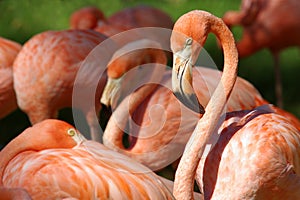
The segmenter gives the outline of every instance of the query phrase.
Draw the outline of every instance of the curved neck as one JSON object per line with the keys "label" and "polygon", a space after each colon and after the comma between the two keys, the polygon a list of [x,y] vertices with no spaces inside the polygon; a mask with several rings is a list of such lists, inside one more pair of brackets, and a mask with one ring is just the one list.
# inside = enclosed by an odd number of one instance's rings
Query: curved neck
{"label": "curved neck", "polygon": [[28,128],[22,133],[14,139],[1,150],[0,155],[0,186],[4,185],[3,184],[3,177],[4,171],[9,162],[18,154],[27,150],[33,150],[37,148],[33,145],[35,144],[30,144],[31,134],[26,134],[28,130],[33,128]]}
{"label": "curved neck", "polygon": [[104,145],[114,149],[118,148],[119,149],[125,150],[125,148],[122,141],[125,128],[129,118],[130,118],[133,113],[142,102],[156,89],[158,85],[156,84],[148,84],[150,85],[145,85],[141,88],[126,97],[117,108],[113,113],[114,114],[110,117],[109,121],[106,126],[103,136],[103,141]]}
{"label": "curved neck", "polygon": [[205,110],[205,113],[198,123],[186,146],[182,157],[176,172],[174,186],[174,196],[178,199],[192,199],[194,180],[197,167],[206,145],[209,143],[213,144],[217,141],[211,141],[211,137],[215,129],[234,85],[237,75],[238,54],[235,46],[235,42],[232,34],[222,20],[216,17],[212,16],[208,18],[209,31],[215,34],[221,42],[224,53],[224,65],[222,77]]}
{"label": "curved neck", "polygon": [[[144,100],[157,88],[158,84],[151,84],[143,85],[143,86],[126,97],[117,108],[113,113],[109,121],[106,126],[103,136],[103,141],[104,145],[114,149],[118,149],[125,150],[123,143],[123,136],[126,125],[129,119],[133,113]],[[137,59],[130,59],[131,62],[128,63],[128,67],[139,65],[149,62],[166,66],[167,60],[165,53],[157,46],[157,49],[153,50],[149,49],[141,49],[134,54]],[[155,82],[158,83],[162,79],[164,70],[163,66],[158,66],[158,71],[156,67],[152,77],[155,77]]]}

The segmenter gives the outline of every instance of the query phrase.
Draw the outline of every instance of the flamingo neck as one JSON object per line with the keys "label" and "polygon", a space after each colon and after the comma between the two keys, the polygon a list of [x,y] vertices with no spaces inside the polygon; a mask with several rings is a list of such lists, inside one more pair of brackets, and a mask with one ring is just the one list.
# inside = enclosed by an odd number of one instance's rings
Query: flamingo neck
{"label": "flamingo neck", "polygon": [[[125,98],[113,113],[113,114],[106,126],[103,136],[103,144],[111,148],[121,150],[125,150],[125,148],[122,141],[125,128],[127,123],[129,119],[133,113],[144,100],[157,88],[158,84],[148,84],[143,86]],[[140,63],[128,63],[128,66],[136,66],[137,64],[141,64],[145,62],[151,62],[166,66],[167,60],[165,53],[161,51],[159,46],[153,47],[157,49],[155,51],[151,50],[142,49],[136,53],[135,57],[141,57],[141,59],[137,59]],[[162,70],[156,70],[153,75],[159,77],[162,79],[164,70],[162,67]],[[147,40],[143,40],[145,46],[150,46]],[[150,56],[150,58],[144,55],[146,51]],[[136,60],[132,60],[132,62],[136,62]]]}
{"label": "flamingo neck", "polygon": [[103,137],[103,141],[104,145],[114,149],[118,149],[125,150],[122,140],[127,121],[140,104],[156,89],[158,85],[156,84],[148,84],[139,89],[133,93],[127,96],[121,103],[113,114],[106,126]]}
{"label": "flamingo neck", "polygon": [[29,149],[30,149],[29,145],[27,141],[30,141],[30,138],[28,134],[21,134],[14,139],[1,150],[0,155],[0,186],[3,186],[3,177],[5,169],[8,164],[16,155]]}
{"label": "flamingo neck", "polygon": [[216,17],[212,16],[208,19],[208,23],[210,26],[210,32],[214,33],[220,40],[224,51],[224,65],[222,77],[205,110],[205,113],[198,123],[186,146],[182,157],[176,172],[174,186],[174,195],[176,199],[193,199],[193,193],[195,173],[201,157],[207,144],[213,144],[218,140],[211,141],[214,131],[235,83],[237,76],[237,71],[238,55],[232,34],[222,20]]}

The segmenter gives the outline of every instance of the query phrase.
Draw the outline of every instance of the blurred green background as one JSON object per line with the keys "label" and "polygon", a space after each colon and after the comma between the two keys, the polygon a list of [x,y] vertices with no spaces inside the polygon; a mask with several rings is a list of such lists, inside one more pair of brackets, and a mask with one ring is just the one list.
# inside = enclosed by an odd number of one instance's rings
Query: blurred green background
{"label": "blurred green background", "polygon": [[[69,28],[69,18],[72,12],[84,6],[93,5],[98,7],[108,16],[123,8],[140,4],[150,5],[161,9],[166,12],[175,20],[183,14],[191,10],[200,9],[208,11],[221,18],[225,12],[229,10],[238,10],[240,5],[240,0],[162,0],[158,1],[150,0],[139,1],[133,0],[112,0],[108,1],[100,0],[0,0],[0,36],[16,41],[22,44],[35,34],[48,30],[60,30]],[[269,50],[263,50],[247,58],[240,60],[239,76],[248,80],[260,91],[264,98],[270,102],[275,104],[273,68],[273,61]],[[300,119],[299,88],[298,82],[300,71],[300,58],[299,49],[295,48],[290,48],[281,53],[281,67],[283,83],[284,105],[284,109],[294,114]],[[18,110],[6,118],[0,121],[0,145],[3,145],[29,125],[28,119],[25,114]],[[223,62],[222,52],[217,46],[214,36],[210,36],[205,47],[205,48],[214,60],[217,66],[222,66]],[[240,38],[241,28],[234,28],[233,31],[236,38]],[[63,118],[63,111],[60,116]]]}

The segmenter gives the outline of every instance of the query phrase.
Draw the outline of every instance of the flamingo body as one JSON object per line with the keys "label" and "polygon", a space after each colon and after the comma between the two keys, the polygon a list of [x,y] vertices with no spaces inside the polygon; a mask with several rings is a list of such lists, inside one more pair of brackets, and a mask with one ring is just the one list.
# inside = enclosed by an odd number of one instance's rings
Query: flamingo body
{"label": "flamingo body", "polygon": [[265,0],[242,0],[241,9],[239,12],[231,11],[226,12],[223,17],[224,22],[230,27],[238,25],[243,27],[243,31],[242,38],[237,43],[237,49],[241,58],[249,56],[262,49],[267,48],[271,51],[274,61],[275,83],[275,92],[277,100],[277,104],[279,107],[283,107],[282,80],[279,65],[279,55],[281,51],[289,47],[296,46],[300,47],[300,41],[299,37],[300,31],[300,24],[299,20],[300,14],[299,10],[300,8],[300,2],[296,0],[288,0],[284,2],[280,0],[269,1]]}
{"label": "flamingo body", "polygon": [[88,7],[84,7],[77,10],[72,13],[70,19],[70,27],[73,29],[93,29],[97,27],[99,22],[100,21],[104,20],[105,22],[106,18],[104,14],[101,10],[96,7],[92,6],[86,6]]}
{"label": "flamingo body", "polygon": [[[36,35],[26,42],[15,60],[13,68],[14,78],[14,88],[16,92],[17,100],[19,107],[28,115],[31,122],[33,124],[49,118],[56,118],[59,109],[72,106],[72,95],[75,78],[78,70],[81,64],[90,51],[106,38],[106,37],[92,30],[68,30],[64,31],[47,31]],[[88,113],[93,111],[92,105],[86,105],[75,105],[87,115],[87,121],[90,126],[91,130],[95,135],[100,134],[94,125],[98,120],[89,118]],[[101,79],[99,85],[101,86],[94,96],[99,99],[106,80]],[[96,111],[99,111],[101,107],[100,103],[95,103]]]}
{"label": "flamingo body", "polygon": [[[284,117],[273,112],[269,105],[265,105],[249,111],[248,110],[233,112],[226,114],[226,119],[222,124],[219,130],[220,137],[215,146],[208,155],[203,166],[201,162],[198,168],[196,177],[200,184],[203,180],[205,199],[218,199],[222,198],[239,199],[289,199],[296,198],[295,190],[300,184],[300,136],[299,132],[295,127],[291,126],[289,121]],[[201,170],[204,166],[203,176]]]}
{"label": "flamingo body", "polygon": [[[27,152],[21,153],[10,162],[4,173],[3,182],[6,187],[22,187],[28,190],[33,199],[45,199],[64,198],[91,199],[95,198],[104,199],[153,199],[155,194],[155,199],[167,199],[168,193],[157,187],[160,183],[155,175],[149,176],[136,171],[135,163],[128,162],[127,157],[117,156],[114,158],[107,157],[114,154],[109,149],[97,144],[90,144],[89,141],[84,144],[70,149],[59,149],[45,150],[38,152]],[[94,155],[88,151],[96,151],[97,160]],[[149,185],[144,185],[145,181]],[[39,174],[35,176],[31,175]]]}
{"label": "flamingo body", "polygon": [[171,29],[173,26],[173,22],[170,16],[164,12],[156,8],[148,6],[142,5],[126,8],[118,12],[117,12],[112,15],[107,19],[108,23],[127,27],[127,29],[142,27],[160,27],[167,28]]}
{"label": "flamingo body", "polygon": [[[3,186],[8,187],[21,187],[27,190],[33,199],[61,199],[65,198],[86,199],[172,199],[172,195],[156,175],[147,168],[139,164],[125,156],[112,151],[99,143],[85,140],[72,126],[62,121],[49,119],[41,122],[26,130],[3,149],[1,156],[6,157],[2,159],[2,174],[1,181]],[[29,139],[35,135],[39,135],[39,143],[35,143],[35,139],[31,139],[26,145],[22,144],[15,148],[17,144],[25,139]],[[61,136],[49,136],[47,135],[67,134],[67,130],[72,130],[72,137],[78,137],[73,141],[71,137]],[[55,143],[56,138],[60,138],[61,144]],[[43,140],[43,137],[50,137],[51,139]]]}
{"label": "flamingo body", "polygon": [[1,199],[4,200],[32,200],[32,198],[31,198],[26,190],[22,188],[10,188],[0,187],[0,191]]}
{"label": "flamingo body", "polygon": [[242,0],[241,12],[229,11],[223,15],[223,20],[229,27],[239,25],[243,27],[243,34],[241,40],[237,42],[237,47],[240,57],[245,57],[250,55],[263,48],[269,48],[273,53],[278,52],[290,46],[300,46],[300,41],[299,37],[300,31],[300,23],[298,19],[300,16],[300,2],[296,0],[290,0],[283,2],[280,0],[271,1],[261,0]]}
{"label": "flamingo body", "polygon": [[130,7],[119,11],[107,18],[104,15],[101,10],[95,7],[87,6],[73,12],[70,18],[70,24],[71,28],[89,29],[93,29],[98,32],[105,34],[103,35],[111,36],[124,31],[135,28],[146,27],[159,27],[171,29],[173,26],[173,22],[171,18],[168,14],[164,12],[159,9],[149,6],[140,5],[138,6]]}
{"label": "flamingo body", "polygon": [[21,45],[17,43],[4,38],[0,38],[0,78],[1,76],[0,83],[0,107],[1,109],[0,118],[3,118],[14,110],[17,109],[17,104],[16,95],[13,88],[13,71],[12,69],[13,63],[17,55],[21,48]]}

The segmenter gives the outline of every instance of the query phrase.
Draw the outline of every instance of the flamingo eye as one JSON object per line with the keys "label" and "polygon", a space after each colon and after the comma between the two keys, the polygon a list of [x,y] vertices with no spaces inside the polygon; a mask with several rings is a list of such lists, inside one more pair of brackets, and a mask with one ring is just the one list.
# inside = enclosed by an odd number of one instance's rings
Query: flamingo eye
{"label": "flamingo eye", "polygon": [[186,46],[191,45],[192,45],[193,39],[191,38],[187,38],[185,44]]}
{"label": "flamingo eye", "polygon": [[68,135],[72,136],[72,137],[76,134],[76,130],[72,128],[68,130]]}

